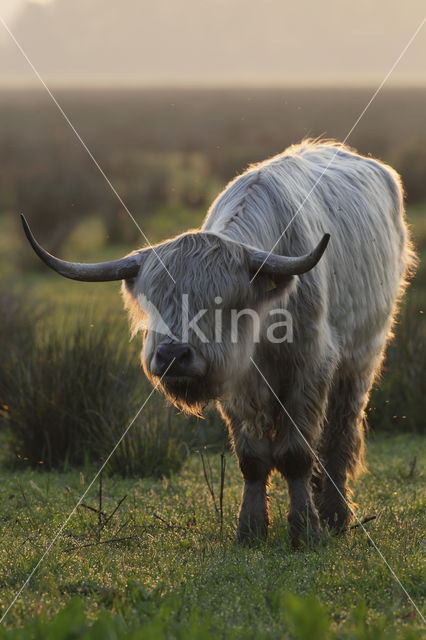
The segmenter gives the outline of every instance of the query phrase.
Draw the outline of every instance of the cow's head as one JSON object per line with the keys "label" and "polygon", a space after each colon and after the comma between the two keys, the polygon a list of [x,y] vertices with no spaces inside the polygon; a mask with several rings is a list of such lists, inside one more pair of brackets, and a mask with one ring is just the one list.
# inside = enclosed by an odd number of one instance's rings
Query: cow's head
{"label": "cow's head", "polygon": [[82,281],[102,281],[123,280],[122,292],[134,333],[141,330],[143,334],[142,366],[153,384],[157,384],[170,400],[184,410],[196,413],[210,400],[220,398],[229,386],[241,377],[249,366],[256,340],[263,339],[262,322],[267,309],[288,292],[295,275],[305,273],[316,265],[325,250],[329,238],[326,234],[312,253],[298,257],[285,257],[267,253],[209,232],[188,232],[164,243],[135,252],[122,259],[105,263],[87,264],[65,262],[50,255],[35,240],[25,220],[23,219],[25,233],[37,255],[50,267],[65,277]]}

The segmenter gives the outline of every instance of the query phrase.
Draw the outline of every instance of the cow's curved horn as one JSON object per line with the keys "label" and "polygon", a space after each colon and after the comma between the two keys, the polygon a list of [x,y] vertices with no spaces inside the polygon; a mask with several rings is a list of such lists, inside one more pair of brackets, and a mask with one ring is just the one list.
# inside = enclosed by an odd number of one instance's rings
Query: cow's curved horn
{"label": "cow's curved horn", "polygon": [[250,271],[254,274],[253,278],[259,272],[270,276],[273,278],[282,278],[288,276],[303,274],[313,268],[318,262],[322,256],[327,246],[330,236],[329,234],[325,234],[315,249],[309,253],[298,257],[290,257],[282,256],[264,251],[254,249],[250,251]]}
{"label": "cow's curved horn", "polygon": [[35,239],[24,216],[20,215],[25,234],[35,252],[45,264],[64,277],[79,281],[94,282],[102,282],[119,280],[132,278],[138,274],[142,261],[142,254],[140,253],[112,261],[92,264],[75,263],[64,261],[53,256],[46,251]]}

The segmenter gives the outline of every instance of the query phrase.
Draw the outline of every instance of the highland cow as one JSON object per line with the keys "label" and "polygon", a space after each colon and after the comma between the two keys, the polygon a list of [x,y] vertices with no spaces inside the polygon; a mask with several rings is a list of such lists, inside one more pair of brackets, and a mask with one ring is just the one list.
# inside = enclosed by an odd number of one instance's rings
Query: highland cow
{"label": "highland cow", "polygon": [[[25,231],[35,251],[49,266],[65,277],[86,281],[123,280],[122,293],[134,332],[143,331],[142,364],[146,374],[173,404],[190,413],[200,414],[206,404],[214,400],[226,423],[245,480],[237,536],[240,541],[266,536],[269,521],[266,488],[271,471],[276,470],[287,480],[290,504],[288,517],[291,540],[296,544],[307,537],[317,538],[322,525],[339,532],[348,528],[352,513],[350,483],[362,467],[364,443],[364,412],[372,384],[379,370],[397,306],[414,260],[405,220],[401,182],[394,169],[336,143],[306,141],[252,167],[232,181],[213,203],[201,229],[135,252],[121,260],[91,265],[68,263],[49,255],[35,240],[24,220]],[[293,326],[289,340],[281,312],[288,314]],[[253,329],[258,319],[257,334]]]}

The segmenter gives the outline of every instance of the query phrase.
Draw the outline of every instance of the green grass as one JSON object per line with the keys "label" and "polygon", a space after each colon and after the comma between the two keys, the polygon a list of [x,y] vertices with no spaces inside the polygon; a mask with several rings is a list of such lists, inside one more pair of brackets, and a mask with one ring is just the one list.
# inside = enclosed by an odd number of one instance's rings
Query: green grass
{"label": "green grass", "polygon": [[[222,528],[203,476],[200,458],[184,444],[187,419],[172,417],[175,452],[167,464],[162,433],[170,434],[164,402],[157,397],[151,401],[103,476],[102,509],[111,519],[83,506],[77,509],[0,628],[0,638],[26,640],[225,639],[344,640],[418,639],[422,621],[361,528],[343,537],[325,540],[317,549],[298,553],[291,549],[286,530],[287,495],[283,481],[275,475],[270,493],[273,522],[268,542],[249,549],[235,546],[233,539],[242,480],[235,461],[228,453]],[[46,270],[31,252],[16,221],[16,210],[25,210],[37,236],[50,248],[65,218],[76,216],[77,226],[58,251],[63,258],[90,262],[120,257],[144,242],[125,213],[118,213],[116,199],[77,154],[67,152],[55,167],[65,145],[46,111],[24,97],[35,120],[6,105],[7,137],[26,144],[5,144],[0,209],[0,276],[6,285],[0,306],[0,439],[3,460],[15,459],[4,446],[12,428],[30,455],[47,458],[43,438],[65,444],[62,458],[55,449],[56,472],[30,468],[22,457],[13,470],[0,467],[0,610],[5,610],[90,482],[97,468],[83,465],[89,457],[87,433],[98,435],[93,462],[109,451],[148,391],[139,368],[136,343],[119,352],[116,345],[127,342],[128,330],[116,283],[84,284],[64,280]],[[81,107],[68,95],[99,153],[99,161],[153,243],[199,224],[210,201],[225,181],[251,161],[262,158],[304,135],[323,132],[340,137],[355,96],[347,93],[330,98],[339,108],[329,109],[329,90],[324,98],[315,91],[299,119],[300,94],[252,100],[250,108],[245,97],[204,94],[178,98],[177,119],[160,117],[163,94],[153,100],[145,93],[133,100],[118,142],[110,123],[117,120],[117,104],[99,119],[99,108]],[[421,565],[424,548],[424,442],[419,435],[425,423],[424,369],[426,269],[421,266],[408,294],[378,387],[371,398],[369,421],[380,434],[370,434],[368,452],[369,473],[360,478],[355,494],[360,516],[377,515],[366,528],[416,603],[423,607],[426,590]],[[400,106],[418,105],[420,96],[399,92],[377,118],[352,141],[361,151],[377,153],[402,171],[411,205],[408,213],[421,260],[426,257],[426,208],[419,201],[424,194],[424,143],[410,140],[413,117],[408,131],[401,127]],[[54,336],[64,317],[83,331],[75,346],[67,330]],[[217,419],[206,421],[199,441],[210,442],[210,433],[219,433]],[[220,454],[209,454],[217,500]],[[96,482],[83,502],[95,509],[99,506],[99,487]],[[91,335],[89,314],[95,308],[97,341]],[[78,454],[72,461],[82,466],[70,470],[70,440]],[[43,334],[49,337],[50,349],[40,347]],[[395,113],[394,126],[379,127]],[[125,378],[132,393],[121,393]],[[141,120],[154,126],[134,127]],[[23,125],[31,122],[31,137]],[[206,135],[205,121],[213,123]]]}
{"label": "green grass", "polygon": [[[163,479],[122,479],[118,474],[125,471],[125,460],[154,457],[146,449],[146,438],[125,439],[130,449],[118,455],[104,477],[103,508],[109,515],[125,495],[124,501],[100,533],[97,513],[81,506],[71,518],[38,571],[7,616],[0,637],[39,640],[169,638],[225,638],[319,640],[327,638],[365,640],[420,637],[420,618],[361,529],[357,529],[342,538],[326,540],[316,551],[293,552],[286,533],[286,489],[278,476],[274,477],[270,500],[274,520],[268,542],[250,549],[236,548],[233,539],[241,482],[235,461],[227,455],[223,531],[204,480],[200,460],[194,453],[186,461],[181,471]],[[368,449],[369,472],[360,479],[355,494],[360,516],[379,516],[366,527],[417,605],[423,605],[426,589],[421,567],[425,525],[424,480],[425,444],[418,434],[424,424],[424,394],[420,383],[424,364],[420,346],[424,339],[425,269],[421,267],[408,292],[409,302],[401,316],[380,385],[372,397],[370,422],[381,434],[371,434]],[[0,520],[0,607],[4,611],[83,492],[97,469],[88,467],[65,472],[30,470],[23,459],[13,471],[0,470],[1,515]],[[72,322],[87,316],[87,310],[96,308],[99,324],[105,316],[126,342],[128,331],[116,283],[84,284],[63,280],[38,267],[36,259],[28,258],[17,278],[15,257],[26,251],[7,218],[0,221],[1,272],[9,284],[11,276],[28,297],[28,318],[33,319],[35,309],[42,309],[36,332],[58,326],[58,310]],[[102,227],[94,220],[78,228],[63,251],[65,259],[102,260],[122,255],[131,248],[103,245]],[[29,331],[28,344],[23,342],[23,327],[14,321],[4,324],[3,355],[10,349],[13,334],[19,333],[19,345],[38,355],[32,348],[33,332]],[[425,255],[424,205],[409,209],[421,258]],[[143,416],[151,433],[155,435],[160,414],[155,401]],[[219,454],[210,454],[217,495],[219,488]],[[96,508],[98,504],[98,486],[93,487],[84,502]],[[102,455],[109,448],[109,434],[102,435]],[[14,296],[3,302],[12,317]],[[136,347],[131,356],[134,368],[138,368]],[[217,429],[217,424],[207,423],[204,430]],[[164,215],[163,233],[170,232]],[[178,223],[188,225],[185,214]],[[41,366],[33,370],[40,376]]]}
{"label": "green grass", "polygon": [[[100,532],[97,514],[81,506],[67,524],[42,565],[7,616],[5,626],[10,629],[28,626],[28,635],[4,634],[6,638],[197,638],[355,638],[417,638],[422,622],[361,528],[342,537],[325,540],[316,550],[297,552],[291,549],[286,531],[285,515],[288,497],[282,479],[275,475],[270,492],[273,523],[268,541],[253,548],[238,548],[233,541],[241,481],[235,460],[227,455],[222,530],[203,476],[200,458],[194,453],[179,473],[167,479],[126,480],[116,477],[104,478],[102,510],[110,515],[120,499],[127,496],[107,525]],[[418,436],[412,435],[372,436],[368,446],[369,471],[358,482],[355,495],[360,516],[377,515],[377,519],[365,526],[414,601],[421,607],[426,593],[422,572],[423,534],[425,522],[424,485],[425,442]],[[94,469],[64,473],[23,470],[21,474],[1,472],[1,609],[5,609],[90,481]],[[219,491],[220,455],[209,455],[216,498]],[[99,488],[96,483],[85,499],[85,503],[98,509]],[[43,619],[50,619],[62,610],[61,617],[41,628]],[[69,605],[71,610],[62,609],[77,596],[80,602]],[[75,635],[70,634],[74,625],[80,625]],[[87,631],[96,619],[98,625]]]}

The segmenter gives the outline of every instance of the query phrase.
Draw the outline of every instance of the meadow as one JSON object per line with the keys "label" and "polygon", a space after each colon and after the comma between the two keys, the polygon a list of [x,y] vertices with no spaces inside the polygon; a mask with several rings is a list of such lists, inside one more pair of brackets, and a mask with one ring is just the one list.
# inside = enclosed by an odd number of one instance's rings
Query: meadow
{"label": "meadow", "polygon": [[[422,622],[364,532],[358,528],[340,538],[325,539],[319,548],[300,552],[292,551],[286,532],[286,494],[283,481],[275,475],[270,493],[273,523],[268,541],[253,548],[241,548],[234,543],[234,529],[240,494],[241,476],[234,459],[227,452],[221,526],[220,502],[220,454],[209,453],[209,480],[213,489],[218,513],[204,477],[200,454],[190,456],[179,473],[163,479],[135,479],[103,478],[101,505],[99,481],[65,527],[40,568],[10,612],[0,638],[105,639],[156,638],[225,638],[322,640],[328,638],[379,640],[383,638],[418,639]],[[424,512],[421,495],[424,479],[420,467],[421,437],[410,435],[370,437],[368,461],[370,469],[357,486],[356,496],[362,517],[376,515],[377,519],[364,526],[414,600],[420,604],[425,596],[422,567]],[[95,468],[81,468],[77,471],[41,473],[34,470],[2,473],[2,581],[1,598],[3,606],[9,603],[87,486]],[[24,625],[26,632],[11,630]]]}
{"label": "meadow", "polygon": [[[131,343],[116,283],[84,285],[55,277],[36,261],[23,240],[16,213],[25,212],[38,238],[66,259],[93,261],[117,257],[144,243],[139,232],[46,98],[37,92],[4,92],[0,99],[0,435],[1,550],[0,609],[4,612],[58,530],[58,538],[0,627],[0,638],[67,640],[73,638],[245,638],[346,639],[418,638],[422,619],[375,548],[374,542],[418,607],[424,605],[425,587],[422,565],[424,530],[425,331],[426,273],[422,263],[426,253],[426,143],[421,125],[426,103],[426,91],[384,91],[349,142],[365,153],[380,156],[401,171],[407,191],[408,214],[421,263],[403,304],[381,379],[376,383],[368,410],[368,472],[360,478],[355,495],[360,517],[377,516],[365,525],[373,543],[360,526],[338,538],[324,537],[318,549],[292,551],[286,531],[286,490],[280,477],[274,476],[270,493],[273,523],[268,541],[251,548],[238,548],[233,540],[242,480],[218,416],[210,411],[204,420],[188,419],[167,406],[155,393],[92,488],[91,480],[150,391],[138,364],[139,339]],[[199,225],[212,198],[238,170],[309,134],[343,138],[368,96],[368,91],[241,91],[63,92],[59,98],[151,242]],[[88,494],[64,527],[60,528],[85,490]]]}

